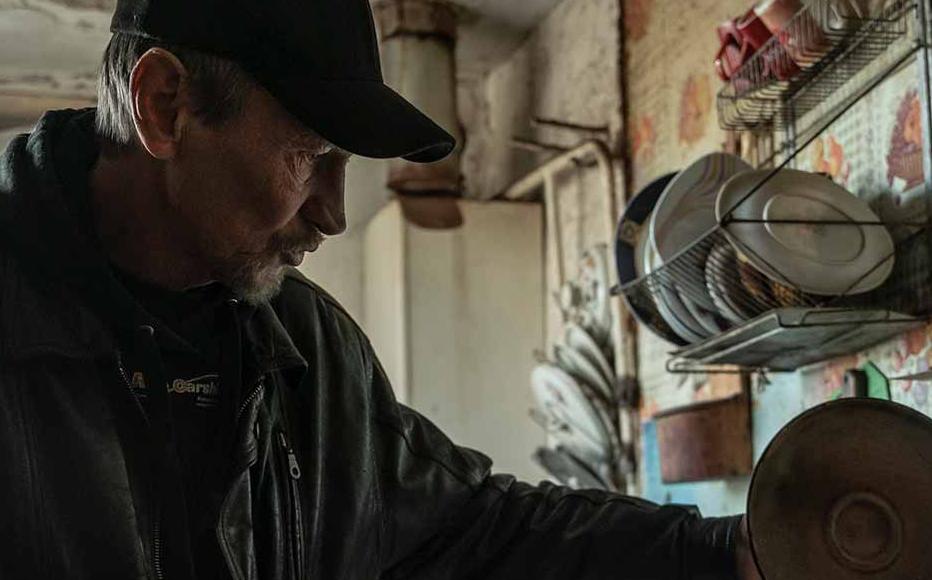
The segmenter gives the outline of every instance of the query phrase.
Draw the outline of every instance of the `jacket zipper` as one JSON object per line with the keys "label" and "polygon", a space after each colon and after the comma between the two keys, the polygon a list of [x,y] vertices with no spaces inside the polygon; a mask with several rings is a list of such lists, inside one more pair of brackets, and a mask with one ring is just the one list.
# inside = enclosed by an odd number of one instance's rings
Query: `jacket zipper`
{"label": "jacket zipper", "polygon": [[[164,574],[161,563],[161,543],[160,510],[156,499],[152,499],[154,504],[152,529],[153,539],[153,565],[157,580],[164,580]],[[146,424],[148,429],[149,425],[148,418],[136,394],[133,390],[132,385],[127,372],[123,363],[122,357],[118,352],[117,359],[117,363],[119,374],[134,401],[145,419]]]}
{"label": "jacket zipper", "polygon": [[291,533],[290,534],[293,577],[297,579],[301,578],[303,573],[303,526],[298,481],[301,476],[300,467],[293,449],[288,441],[286,431],[280,427],[278,433],[279,445],[287,460],[288,482],[286,494],[290,510]]}
{"label": "jacket zipper", "polygon": [[161,555],[160,516],[154,520],[153,527],[153,533],[154,537],[153,541],[154,559],[154,566],[157,580],[164,580],[164,574],[161,565]]}
{"label": "jacket zipper", "polygon": [[237,413],[235,422],[234,424],[238,426],[241,421],[243,415],[247,409],[258,395],[264,390],[264,376],[261,376],[256,385],[249,394],[243,401]]}

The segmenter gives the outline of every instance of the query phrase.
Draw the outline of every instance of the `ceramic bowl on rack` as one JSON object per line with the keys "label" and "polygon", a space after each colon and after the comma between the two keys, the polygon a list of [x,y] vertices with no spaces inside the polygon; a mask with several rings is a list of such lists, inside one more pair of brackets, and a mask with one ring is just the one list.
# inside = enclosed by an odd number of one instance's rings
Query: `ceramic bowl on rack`
{"label": "ceramic bowl on rack", "polygon": [[[717,198],[715,212],[729,240],[758,270],[777,283],[804,293],[821,296],[853,295],[876,289],[887,279],[894,266],[894,244],[890,234],[867,204],[824,176],[790,169],[760,170],[737,175],[722,186]],[[798,301],[801,296],[778,292],[778,297],[790,302]]]}
{"label": "ceramic bowl on rack", "polygon": [[705,271],[706,286],[719,312],[729,323],[740,324],[749,321],[774,308],[811,306],[818,302],[810,296],[794,288],[772,280],[756,269],[746,256],[737,251],[732,244],[725,239],[720,239],[716,243],[709,255]]}
{"label": "ceramic bowl on rack", "polygon": [[649,238],[652,248],[658,255],[662,263],[666,263],[717,226],[715,209],[717,195],[723,184],[735,176],[753,169],[736,155],[724,153],[713,153],[701,157],[671,180],[665,188],[649,221]]}

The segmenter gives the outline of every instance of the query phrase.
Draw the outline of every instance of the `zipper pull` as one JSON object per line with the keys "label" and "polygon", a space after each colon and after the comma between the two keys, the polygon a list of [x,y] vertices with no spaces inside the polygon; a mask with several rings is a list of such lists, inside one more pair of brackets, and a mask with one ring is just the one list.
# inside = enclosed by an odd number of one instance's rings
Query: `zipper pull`
{"label": "zipper pull", "polygon": [[293,450],[288,443],[284,431],[280,429],[279,434],[279,440],[282,447],[286,452],[287,454],[289,466],[289,473],[293,480],[301,479],[301,472],[296,457]]}

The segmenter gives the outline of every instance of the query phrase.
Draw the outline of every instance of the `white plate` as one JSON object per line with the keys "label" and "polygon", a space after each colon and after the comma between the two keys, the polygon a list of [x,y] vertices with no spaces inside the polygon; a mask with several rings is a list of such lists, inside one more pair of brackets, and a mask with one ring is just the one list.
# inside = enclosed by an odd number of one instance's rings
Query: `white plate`
{"label": "white plate", "polygon": [[566,327],[564,339],[566,345],[582,355],[593,365],[597,368],[600,374],[609,385],[613,384],[615,374],[608,360],[595,340],[585,329],[578,325],[570,323]]}
{"label": "white plate", "polygon": [[584,456],[604,460],[609,454],[610,444],[610,435],[598,412],[582,391],[575,379],[557,366],[545,363],[537,366],[531,373],[531,387],[540,408],[552,420],[551,424],[556,427],[553,433],[556,438],[567,447]]}
{"label": "white plate", "polygon": [[577,457],[569,450],[558,446],[556,449],[538,448],[533,456],[537,463],[553,476],[561,483],[575,489],[607,489],[608,487],[592,466],[584,459]]}
{"label": "white plate", "polygon": [[649,264],[646,263],[646,259],[647,255],[646,251],[649,246],[648,240],[649,236],[647,230],[642,230],[639,234],[635,246],[635,270],[638,278],[644,277],[649,271]]}
{"label": "white plate", "polygon": [[[660,337],[679,346],[684,346],[690,342],[683,338],[680,333],[675,331],[662,313],[660,304],[661,298],[654,293],[652,285],[648,285],[647,290],[651,301],[657,308],[658,313],[669,330],[659,328],[659,321],[653,322],[654,317],[646,314],[641,310],[636,302],[626,300],[629,307],[638,319],[641,322],[650,328]],[[647,231],[646,224],[638,231],[633,250],[633,268],[636,278],[643,278],[649,270],[645,262],[645,252],[649,247]]]}
{"label": "white plate", "polygon": [[728,327],[725,323],[720,321],[717,315],[717,310],[713,312],[703,307],[696,301],[692,300],[687,296],[678,288],[681,300],[693,319],[699,323],[705,332],[706,336],[712,336],[723,331]]}
{"label": "white plate", "polygon": [[606,244],[599,244],[594,247],[585,251],[582,256],[580,268],[580,282],[592,323],[592,329],[601,344],[610,341],[611,323],[609,268]]}
{"label": "white plate", "polygon": [[[751,166],[736,156],[724,153],[713,153],[701,157],[670,181],[660,198],[649,222],[649,242],[659,257],[659,264],[668,263],[682,251],[717,227],[715,207],[717,193],[723,184],[735,175],[752,170]],[[703,276],[705,256],[682,257],[678,272],[683,272],[679,284],[690,284],[690,298],[708,310],[714,309],[714,303],[706,294]]]}
{"label": "white plate", "polygon": [[[741,223],[730,221],[725,226],[726,235],[754,266],[773,280],[795,286],[804,292],[819,295],[860,294],[876,288],[888,278],[894,265],[894,243],[887,229],[881,225],[844,225],[781,223]],[[721,188],[716,205],[716,216],[720,221],[734,208],[732,215],[735,220],[833,220],[859,222],[880,222],[879,218],[866,203],[826,177],[802,171],[783,169],[761,184],[772,171],[762,170],[745,173],[732,178]],[[746,195],[759,185],[753,195]]]}
{"label": "white plate", "polygon": [[612,397],[611,388],[600,370],[585,356],[572,347],[558,344],[554,346],[554,357],[558,365],[572,376],[589,387],[592,394],[610,401]]}
{"label": "white plate", "polygon": [[726,319],[735,324],[741,324],[753,318],[758,314],[751,309],[747,303],[753,300],[746,292],[741,284],[737,269],[738,265],[734,249],[730,244],[722,242],[714,247],[710,253],[705,270],[705,281],[710,294],[718,310]]}
{"label": "white plate", "polygon": [[[677,294],[671,286],[656,277],[649,282],[649,288],[662,318],[663,318],[675,333],[688,343],[693,343],[703,340],[708,334],[702,327],[689,313]],[[643,255],[643,268],[646,273],[650,273],[659,267],[659,260],[649,243],[645,243],[641,248]]]}

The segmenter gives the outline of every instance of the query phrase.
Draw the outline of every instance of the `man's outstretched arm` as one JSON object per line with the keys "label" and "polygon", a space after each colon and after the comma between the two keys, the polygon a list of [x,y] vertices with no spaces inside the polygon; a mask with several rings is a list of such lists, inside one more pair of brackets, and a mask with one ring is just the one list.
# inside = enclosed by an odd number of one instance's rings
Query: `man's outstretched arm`
{"label": "man's outstretched arm", "polygon": [[694,508],[682,506],[660,506],[638,499],[600,491],[579,491],[549,484],[531,485],[505,475],[491,475],[491,461],[480,453],[454,445],[427,419],[394,401],[388,381],[373,356],[372,387],[376,402],[377,449],[382,515],[380,557],[386,578],[425,580],[481,579],[486,580],[604,580],[757,580],[741,529],[741,518],[702,519]]}

